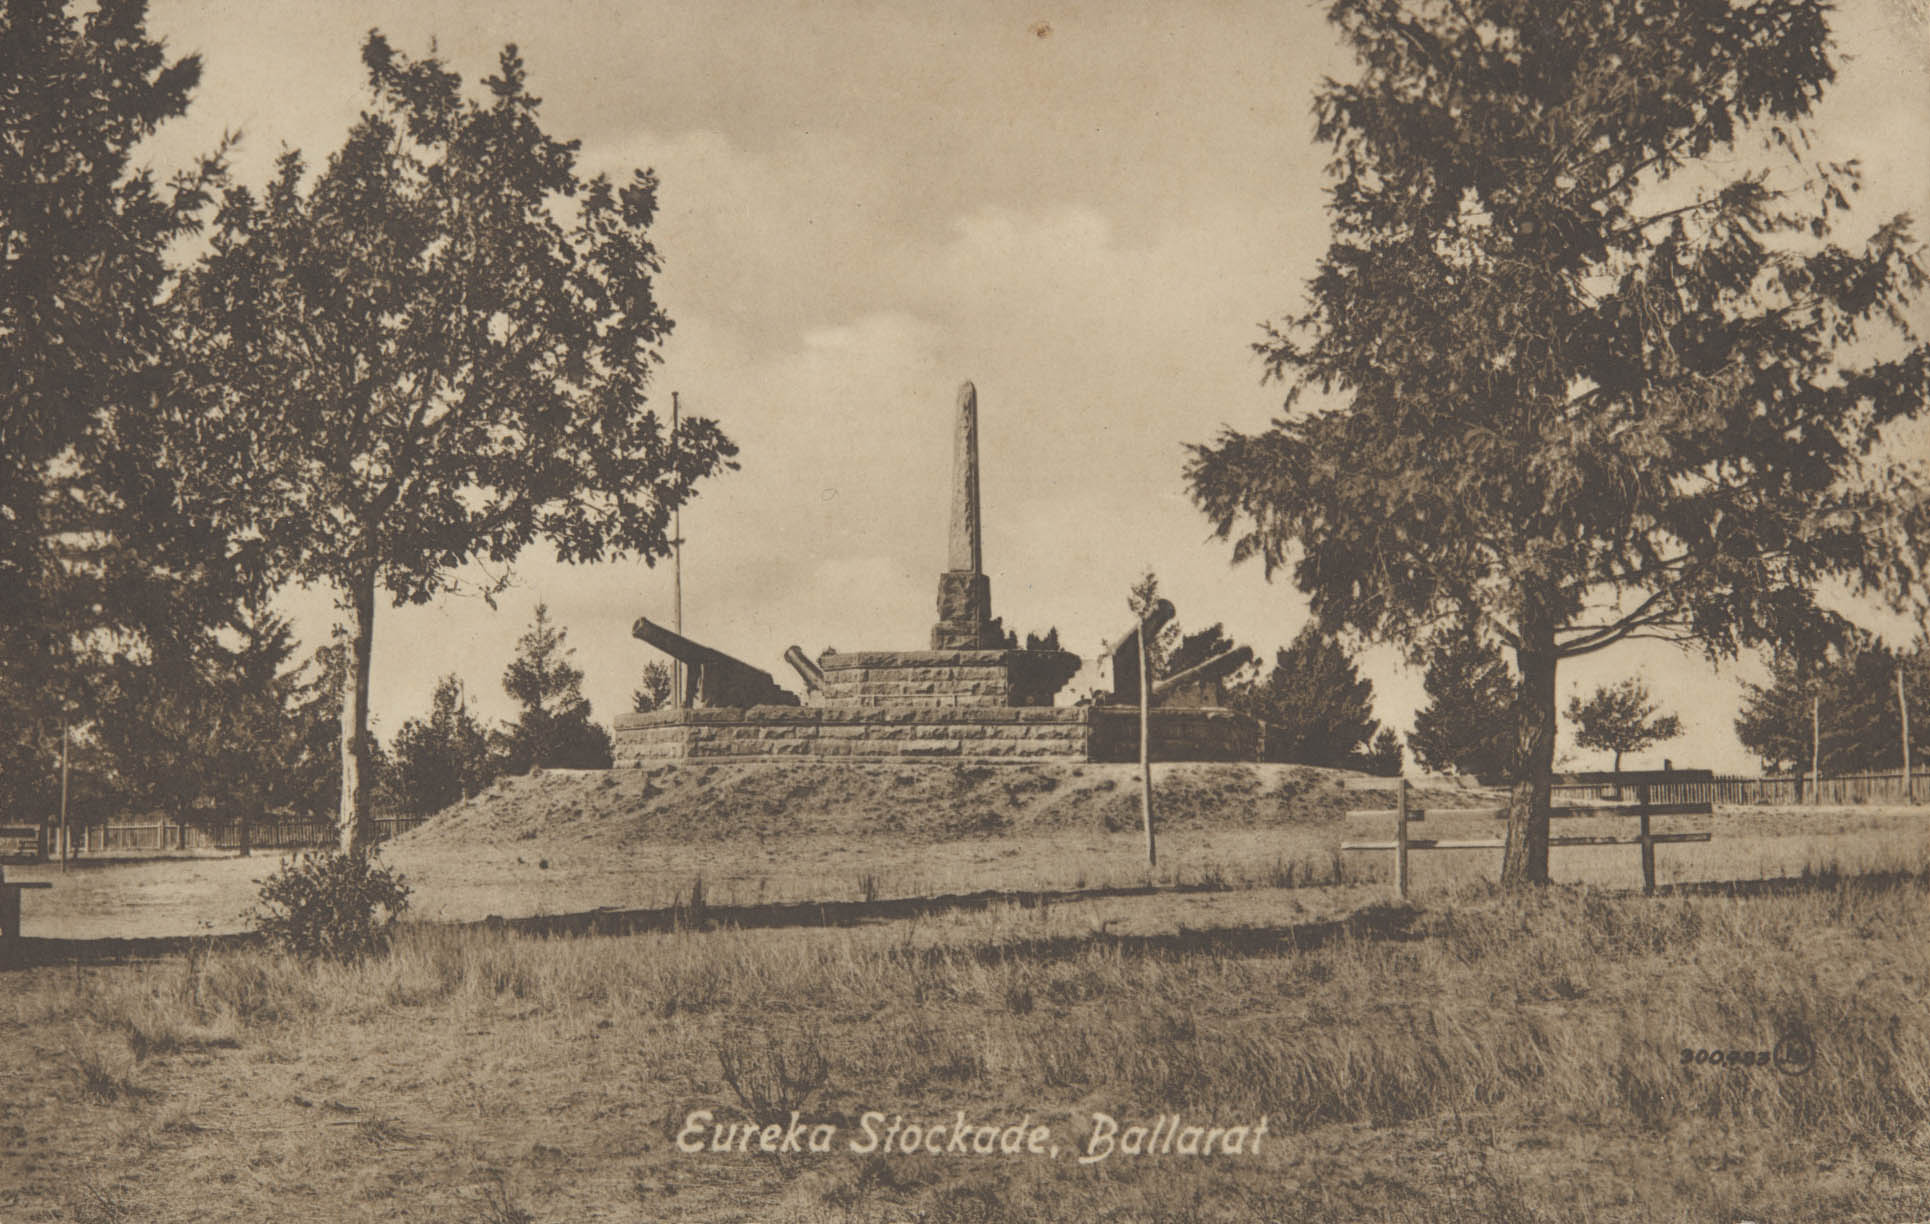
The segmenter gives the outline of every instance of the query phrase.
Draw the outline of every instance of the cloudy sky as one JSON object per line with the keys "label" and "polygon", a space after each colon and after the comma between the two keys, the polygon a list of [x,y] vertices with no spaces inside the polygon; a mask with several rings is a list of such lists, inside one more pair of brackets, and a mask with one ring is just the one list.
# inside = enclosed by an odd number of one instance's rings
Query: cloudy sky
{"label": "cloudy sky", "polygon": [[[1301,598],[1231,559],[1183,492],[1183,444],[1264,425],[1281,401],[1249,349],[1264,321],[1293,312],[1326,237],[1321,149],[1312,143],[1311,94],[1321,78],[1350,70],[1317,4],[1242,0],[1009,4],[434,0],[155,0],[149,23],[175,53],[200,52],[206,71],[192,111],[151,150],[163,170],[239,128],[238,177],[258,185],[284,145],[319,161],[337,146],[365,101],[358,48],[371,27],[413,55],[434,47],[471,83],[490,73],[503,43],[520,45],[551,133],[581,139],[587,169],[655,168],[663,182],[661,298],[676,321],[658,391],[718,420],[742,448],[741,470],[711,483],[684,517],[685,626],[692,635],[792,681],[782,650],[919,648],[927,642],[945,544],[950,410],[962,379],[979,387],[986,561],[997,615],[1022,632],[1057,625],[1067,646],[1089,656],[1127,623],[1126,588],[1150,567],[1190,628],[1223,620],[1234,638],[1267,652],[1291,639],[1306,616]],[[651,651],[628,633],[637,615],[670,618],[668,565],[565,566],[529,553],[497,611],[469,598],[378,613],[372,701],[382,735],[425,709],[436,676],[457,672],[485,715],[509,715],[499,678],[539,599],[567,630],[599,718],[621,711]],[[1866,166],[1861,225],[1902,210],[1930,219],[1930,33],[1923,0],[1846,0],[1837,21],[1842,72],[1816,127],[1828,151]],[[1677,762],[1751,768],[1730,727],[1739,681],[1762,674],[1751,660],[1719,670],[1668,649],[1629,645],[1567,667],[1562,694],[1638,672],[1683,716],[1690,734],[1666,750]],[[1419,677],[1377,650],[1366,657],[1381,717],[1405,731],[1419,698]],[[334,614],[329,591],[284,597],[309,643],[324,641]]]}

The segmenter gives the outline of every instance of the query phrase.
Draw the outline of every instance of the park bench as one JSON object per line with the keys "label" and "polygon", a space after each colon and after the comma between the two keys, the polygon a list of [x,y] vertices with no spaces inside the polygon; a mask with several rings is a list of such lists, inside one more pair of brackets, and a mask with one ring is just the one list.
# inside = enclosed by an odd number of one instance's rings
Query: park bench
{"label": "park bench", "polygon": [[[1707,842],[1713,838],[1708,831],[1653,832],[1651,818],[1669,816],[1707,816],[1714,810],[1709,802],[1651,802],[1651,787],[1685,780],[1681,771],[1647,771],[1622,773],[1590,773],[1567,775],[1562,780],[1563,786],[1589,786],[1619,797],[1586,802],[1564,802],[1551,805],[1550,819],[1634,817],[1640,821],[1637,836],[1550,836],[1549,847],[1639,845],[1645,895],[1653,893],[1655,885],[1654,847],[1659,844]],[[1404,776],[1395,778],[1348,779],[1347,789],[1392,789],[1396,795],[1393,809],[1348,810],[1348,818],[1389,817],[1395,833],[1391,841],[1343,842],[1342,851],[1391,851],[1395,854],[1394,889],[1396,896],[1405,899],[1408,889],[1408,855],[1413,851],[1505,849],[1504,838],[1443,839],[1410,837],[1407,825],[1426,820],[1427,810],[1409,804],[1409,785]],[[1498,807],[1443,808],[1437,814],[1473,818],[1507,819],[1506,804]]]}

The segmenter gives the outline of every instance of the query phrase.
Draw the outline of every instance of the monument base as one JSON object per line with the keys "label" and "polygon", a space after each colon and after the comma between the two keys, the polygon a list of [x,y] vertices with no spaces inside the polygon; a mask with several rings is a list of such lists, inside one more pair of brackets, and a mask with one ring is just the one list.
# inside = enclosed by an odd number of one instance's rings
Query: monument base
{"label": "monument base", "polygon": [[906,707],[1050,707],[1056,694],[1080,668],[1082,660],[1069,652],[1049,651],[958,649],[954,650],[827,652],[817,661],[824,678],[822,705],[828,708]]}
{"label": "monument base", "polygon": [[938,621],[932,630],[931,645],[934,651],[965,650],[998,650],[1005,645],[1001,623],[991,615],[989,579],[983,572],[948,571],[940,575],[937,603]]}
{"label": "monument base", "polygon": [[[618,716],[614,722],[614,761],[617,768],[638,768],[677,762],[750,762],[937,763],[1124,762],[1138,759],[1138,713],[1118,707],[812,708],[761,706],[748,708],[668,710]],[[1255,761],[1262,757],[1264,726],[1252,718],[1224,709],[1153,710],[1150,724],[1151,754],[1155,761]]]}

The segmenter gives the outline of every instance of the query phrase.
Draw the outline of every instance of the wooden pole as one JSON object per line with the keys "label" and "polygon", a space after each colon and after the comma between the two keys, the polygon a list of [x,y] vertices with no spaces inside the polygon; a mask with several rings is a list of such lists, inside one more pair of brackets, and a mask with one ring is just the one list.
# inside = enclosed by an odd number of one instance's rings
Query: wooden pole
{"label": "wooden pole", "polygon": [[1897,693],[1901,722],[1901,741],[1904,802],[1915,803],[1912,772],[1909,712],[1903,663],[1899,660],[1896,673]]}
{"label": "wooden pole", "polygon": [[69,793],[69,757],[70,725],[66,711],[63,707],[61,756],[60,765],[60,864],[62,873],[66,871],[71,848],[71,835],[68,823]]}
{"label": "wooden pole", "polygon": [[1139,689],[1140,709],[1140,759],[1142,778],[1142,818],[1145,836],[1148,869],[1156,867],[1156,851],[1153,818],[1153,797],[1150,767],[1150,689],[1151,683],[1148,646],[1146,638],[1146,621],[1142,616],[1138,628]]}
{"label": "wooden pole", "polygon": [[[673,511],[672,545],[673,549],[673,630],[681,635],[683,631],[681,559],[681,503]],[[672,700],[679,709],[685,705],[684,687],[685,675],[683,661],[673,658],[673,687]],[[680,404],[679,393],[673,390],[671,433],[672,462],[674,463],[680,423]]]}
{"label": "wooden pole", "polygon": [[1394,886],[1397,899],[1405,900],[1408,893],[1409,873],[1408,816],[1408,797],[1404,774],[1397,777],[1397,791]]}
{"label": "wooden pole", "polygon": [[1645,895],[1652,895],[1655,887],[1655,872],[1654,843],[1652,839],[1650,807],[1650,786],[1646,782],[1638,784],[1638,791],[1641,855],[1644,891]]}
{"label": "wooden pole", "polygon": [[1812,703],[1812,737],[1811,806],[1820,805],[1820,696],[1815,696]]}

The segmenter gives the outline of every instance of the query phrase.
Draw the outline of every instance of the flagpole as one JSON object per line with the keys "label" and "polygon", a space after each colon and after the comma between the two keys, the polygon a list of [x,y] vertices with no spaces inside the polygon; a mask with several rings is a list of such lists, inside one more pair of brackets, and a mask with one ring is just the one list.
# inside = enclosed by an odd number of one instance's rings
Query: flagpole
{"label": "flagpole", "polygon": [[[673,630],[681,636],[683,630],[683,605],[681,563],[681,500],[673,510],[672,550],[673,554]],[[673,659],[673,690],[672,699],[680,709],[686,704],[684,689],[684,666],[681,660]],[[673,390],[671,433],[672,460],[674,464],[680,419],[679,393]]]}

